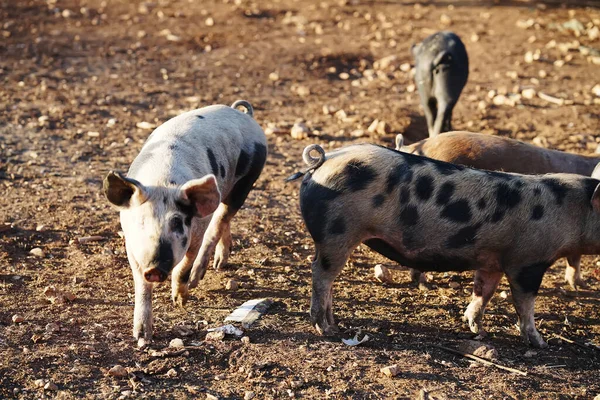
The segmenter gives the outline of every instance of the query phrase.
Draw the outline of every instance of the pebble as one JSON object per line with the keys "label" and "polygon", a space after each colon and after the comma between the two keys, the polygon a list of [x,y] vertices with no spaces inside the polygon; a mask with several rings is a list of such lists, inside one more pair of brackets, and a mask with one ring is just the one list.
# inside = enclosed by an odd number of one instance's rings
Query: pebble
{"label": "pebble", "polygon": [[595,96],[600,97],[600,84],[596,84],[592,89],[592,92]]}
{"label": "pebble", "polygon": [[521,95],[526,99],[533,99],[536,95],[536,90],[532,88],[522,89]]}
{"label": "pebble", "polygon": [[506,96],[499,94],[500,95],[496,95],[493,99],[493,104],[496,105],[502,105],[506,104],[508,99],[507,98]]}
{"label": "pebble", "polygon": [[397,376],[400,372],[400,367],[399,369],[398,365],[395,364],[393,365],[384,367],[380,369],[380,372],[389,377],[392,377]]}
{"label": "pebble", "polygon": [[224,339],[225,337],[225,332],[221,331],[211,331],[213,332],[208,332],[205,338],[205,340],[210,341],[220,341]]}
{"label": "pebble", "polygon": [[325,115],[329,115],[333,114],[338,110],[334,107],[329,105],[323,105],[323,109],[322,107],[323,113]]}
{"label": "pebble", "polygon": [[184,344],[182,340],[183,339],[177,338],[173,339],[172,339],[169,344],[169,347],[174,348],[180,348],[184,347]]}
{"label": "pebble", "polygon": [[411,70],[411,66],[410,63],[404,63],[400,65],[400,70],[403,72],[409,72]]}
{"label": "pebble", "polygon": [[36,229],[37,232],[44,232],[48,230],[48,227],[45,225],[41,224],[37,226]]}
{"label": "pebble", "polygon": [[347,80],[351,77],[350,76],[347,72],[343,72],[339,74],[339,78],[342,80]]}
{"label": "pebble", "polygon": [[461,343],[458,348],[461,352],[472,354],[479,357],[490,360],[498,359],[498,353],[494,346],[474,340],[468,340]]}
{"label": "pebble", "polygon": [[209,393],[206,394],[206,399],[209,400],[219,400],[219,397],[211,394]]}
{"label": "pebble", "polygon": [[12,317],[12,322],[15,323],[20,323],[24,322],[24,317],[18,314],[14,314]]}
{"label": "pebble", "polygon": [[294,124],[292,128],[290,133],[292,138],[298,140],[306,139],[311,131],[309,129],[304,122],[299,122]]}
{"label": "pebble", "polygon": [[391,273],[389,269],[380,264],[376,264],[374,268],[374,275],[377,280],[382,283],[391,283],[393,282],[393,278]]}
{"label": "pebble", "polygon": [[244,400],[249,400],[253,399],[256,395],[255,392],[251,391],[246,391],[244,395]]}
{"label": "pebble", "polygon": [[140,122],[136,123],[136,126],[137,128],[149,130],[155,128],[155,124],[150,123],[145,121]]}
{"label": "pebble", "polygon": [[365,131],[362,129],[356,129],[358,130],[353,130],[350,134],[351,137],[355,138],[359,138],[364,136],[365,135]]}
{"label": "pebble", "polygon": [[213,27],[215,23],[213,18],[212,17],[208,17],[205,21],[205,25],[211,27],[212,25]]}
{"label": "pebble", "polygon": [[30,254],[37,257],[43,258],[45,255],[42,249],[38,247],[37,247],[30,250]]}
{"label": "pebble", "polygon": [[46,332],[51,333],[56,333],[60,331],[60,328],[58,324],[56,323],[48,323],[45,327]]}
{"label": "pebble", "polygon": [[474,33],[475,34],[472,34],[470,38],[472,42],[478,42],[480,38],[478,34]]}
{"label": "pebble", "polygon": [[440,17],[440,22],[444,25],[450,25],[452,24],[452,20],[451,19],[448,15],[444,14],[443,13]]}
{"label": "pebble", "polygon": [[128,374],[126,368],[120,365],[116,365],[109,369],[108,374],[109,375],[115,377],[126,377]]}
{"label": "pebble", "polygon": [[340,109],[334,113],[335,117],[336,117],[341,120],[346,119],[348,116],[346,112],[342,109]]}
{"label": "pebble", "polygon": [[272,81],[278,81],[279,79],[280,78],[278,73],[276,72],[271,72],[269,75],[269,79]]}
{"label": "pebble", "polygon": [[395,55],[391,55],[382,58],[378,60],[373,64],[373,68],[377,70],[386,70],[390,68],[391,67],[395,67],[399,58]]}
{"label": "pebble", "polygon": [[44,386],[44,390],[54,391],[58,390],[58,389],[57,385],[52,382],[47,382]]}
{"label": "pebble", "polygon": [[250,342],[251,342],[249,337],[248,336],[244,336],[241,338],[241,342],[245,344],[250,344]]}
{"label": "pebble", "polygon": [[233,279],[229,279],[226,283],[225,287],[227,291],[228,290],[234,291],[237,290],[239,287],[239,285],[237,281]]}
{"label": "pebble", "polygon": [[449,287],[453,289],[459,289],[461,287],[460,283],[452,281],[449,283]]}
{"label": "pebble", "polygon": [[167,377],[172,378],[176,377],[178,374],[176,370],[172,368],[168,370],[166,374]]}
{"label": "pebble", "polygon": [[310,89],[306,86],[301,85],[301,86],[292,87],[292,91],[293,91],[298,95],[302,97],[304,97],[310,95],[311,93]]}
{"label": "pebble", "polygon": [[43,388],[46,383],[47,382],[43,379],[36,379],[34,382],[34,386],[41,388],[42,386]]}

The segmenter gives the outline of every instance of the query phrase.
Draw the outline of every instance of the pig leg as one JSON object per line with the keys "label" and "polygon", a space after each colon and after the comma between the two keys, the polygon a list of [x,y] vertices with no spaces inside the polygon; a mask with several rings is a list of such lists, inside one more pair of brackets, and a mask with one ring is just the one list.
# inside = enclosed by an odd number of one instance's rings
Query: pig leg
{"label": "pig leg", "polygon": [[321,251],[317,250],[312,266],[312,291],[310,313],[311,323],[320,335],[334,335],[338,333],[338,329],[335,323],[332,308],[333,282],[340,273],[348,257],[344,255],[325,254]]}
{"label": "pig leg", "polygon": [[537,264],[517,269],[511,271],[507,271],[507,275],[511,289],[515,308],[519,318],[519,325],[521,336],[526,343],[538,348],[545,348],[547,345],[540,334],[535,328],[534,313],[534,307],[535,299],[542,281],[543,276],[546,270],[550,265],[548,264]]}
{"label": "pig leg", "polygon": [[482,326],[482,320],[486,307],[496,290],[503,275],[502,272],[495,271],[475,270],[474,285],[472,299],[464,314],[464,318],[463,319],[467,321],[472,332],[477,334],[484,335],[485,333]]}
{"label": "pig leg", "polygon": [[189,284],[189,288],[195,288],[198,284],[199,280],[203,279],[208,265],[209,260],[223,234],[231,219],[237,211],[222,202],[213,215],[204,236],[200,250],[193,264],[190,276]]}
{"label": "pig leg", "polygon": [[149,343],[152,339],[153,327],[152,300],[153,284],[146,281],[143,275],[142,271],[140,271],[136,264],[132,264],[132,268],[134,280],[135,290],[134,320],[133,329],[133,335],[138,341],[138,346],[143,347]]}
{"label": "pig leg", "polygon": [[190,245],[182,261],[173,269],[172,278],[172,300],[174,304],[183,307],[187,302],[189,295],[188,281],[193,263],[198,253],[201,243],[200,239],[192,238]]}
{"label": "pig leg", "polygon": [[[423,102],[422,105],[424,109],[425,116],[427,124],[429,136],[431,137],[435,136],[434,131],[434,125],[435,117],[437,113],[437,103],[435,98],[429,98],[427,102]],[[424,98],[423,95],[420,97]]]}
{"label": "pig leg", "polygon": [[230,249],[232,241],[230,227],[230,223],[228,223],[224,226],[222,235],[216,247],[213,266],[215,270],[220,270],[227,263],[230,252]]}
{"label": "pig leg", "polygon": [[581,277],[580,264],[581,260],[581,256],[571,256],[567,258],[567,266],[565,272],[565,281],[575,290],[579,287],[585,288],[587,286],[585,282]]}
{"label": "pig leg", "polygon": [[452,109],[453,111],[454,104],[446,101],[439,101],[438,104],[437,114],[435,118],[435,121],[433,129],[433,136],[437,136],[437,135],[450,129],[451,127]]}

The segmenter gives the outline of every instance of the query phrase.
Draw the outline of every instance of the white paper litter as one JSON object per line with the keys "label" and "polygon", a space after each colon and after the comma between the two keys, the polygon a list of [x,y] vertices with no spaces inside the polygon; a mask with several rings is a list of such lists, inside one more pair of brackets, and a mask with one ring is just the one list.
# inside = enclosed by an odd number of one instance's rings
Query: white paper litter
{"label": "white paper litter", "polygon": [[360,340],[358,340],[358,334],[357,334],[351,339],[342,339],[342,341],[345,345],[350,346],[356,346],[361,344],[369,340],[369,336],[367,335],[366,335]]}
{"label": "white paper litter", "polygon": [[255,299],[247,301],[237,308],[231,314],[225,318],[225,322],[231,321],[238,322],[242,322],[246,326],[248,326],[257,320],[261,315],[265,313],[272,304],[272,299],[263,298],[261,299]]}
{"label": "white paper litter", "polygon": [[242,336],[244,332],[241,330],[230,324],[219,327],[207,329],[208,332],[218,331],[222,331],[226,334],[238,336]]}

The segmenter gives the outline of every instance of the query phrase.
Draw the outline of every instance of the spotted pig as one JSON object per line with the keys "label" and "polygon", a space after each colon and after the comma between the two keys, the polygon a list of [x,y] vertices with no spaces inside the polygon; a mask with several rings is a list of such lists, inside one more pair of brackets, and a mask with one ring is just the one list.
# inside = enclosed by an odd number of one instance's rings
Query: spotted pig
{"label": "spotted pig", "polygon": [[[420,141],[411,145],[403,146],[403,135],[398,135],[396,139],[396,149],[410,153],[420,155],[439,160],[487,170],[512,172],[524,174],[571,173],[600,178],[600,173],[592,174],[596,166],[600,161],[600,156],[588,156],[547,149],[505,137],[468,132],[457,131]],[[581,256],[576,254],[567,258],[567,265],[565,273],[565,281],[574,289],[587,286],[581,277],[580,266]],[[412,274],[413,280],[422,280],[423,276],[417,272]]]}
{"label": "spotted pig", "polygon": [[596,254],[600,252],[600,181],[578,175],[556,174],[530,176],[478,170],[397,151],[374,145],[364,144],[345,147],[326,155],[321,147],[313,144],[304,150],[304,159],[309,165],[307,169],[291,178],[305,174],[300,190],[300,205],[302,216],[315,245],[315,258],[312,264],[312,296],[310,312],[311,321],[320,334],[333,334],[337,331],[333,314],[333,284],[353,250],[362,243],[379,253],[401,264],[423,271],[478,271],[472,300],[465,313],[472,332],[483,333],[482,318],[485,308],[503,275],[508,277],[523,339],[535,347],[547,346],[534,324],[534,302],[544,274],[556,259],[574,254]]}
{"label": "spotted pig", "polygon": [[451,131],[452,112],[468,79],[469,65],[468,56],[464,44],[456,34],[446,31],[442,31],[429,36],[421,43],[412,47],[411,51],[415,61],[415,82],[421,99],[421,103],[424,110],[430,137],[437,136],[442,132]]}
{"label": "spotted pig", "polygon": [[[157,128],[150,136],[131,165],[126,176],[118,172],[111,171],[104,180],[104,192],[107,198],[120,212],[121,225],[124,232],[127,254],[135,282],[135,301],[133,334],[141,347],[151,340],[153,324],[152,307],[152,293],[154,284],[165,281],[172,272],[172,300],[183,307],[188,297],[188,289],[195,287],[204,275],[211,255],[215,251],[214,266],[218,268],[227,262],[231,244],[230,221],[242,205],[263,168],[267,154],[266,139],[262,130],[253,118],[253,109],[247,101],[239,100],[231,106],[215,105],[191,111],[173,118]],[[239,105],[246,109],[246,115],[236,109]]]}

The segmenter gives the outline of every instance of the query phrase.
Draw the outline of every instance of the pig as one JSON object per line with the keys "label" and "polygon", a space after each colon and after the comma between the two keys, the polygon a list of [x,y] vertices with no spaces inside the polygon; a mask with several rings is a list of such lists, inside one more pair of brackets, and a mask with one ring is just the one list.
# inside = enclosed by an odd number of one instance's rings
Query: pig
{"label": "pig", "polygon": [[[111,170],[103,181],[104,193],[109,202],[120,212],[120,219],[125,238],[126,250],[135,283],[135,297],[133,334],[141,348],[151,341],[153,328],[152,293],[154,284],[165,281],[171,273],[173,303],[182,306],[187,302],[189,289],[196,287],[205,274],[210,257],[214,251],[214,267],[218,269],[226,264],[231,246],[230,222],[241,207],[263,168],[267,154],[266,136],[253,117],[253,108],[247,101],[238,100],[230,107],[223,105],[213,105],[184,113],[169,120],[154,130],[129,168],[127,175]],[[244,107],[245,113],[238,111],[237,107]]]}
{"label": "pig", "polygon": [[361,243],[396,262],[423,271],[455,271],[478,270],[472,299],[465,313],[471,332],[483,334],[482,319],[486,306],[504,275],[508,278],[523,340],[532,346],[541,348],[547,346],[534,324],[534,303],[545,272],[557,258],[573,255],[600,253],[600,180],[570,174],[525,175],[479,170],[418,156],[371,144],[359,144],[342,148],[327,154],[319,145],[309,145],[302,155],[309,167],[289,178],[298,178],[304,174],[299,194],[301,215],[316,247],[312,270],[311,322],[319,334],[332,335],[337,333],[333,310],[333,284],[354,249]]}
{"label": "pig", "polygon": [[453,110],[468,79],[469,67],[468,56],[464,44],[456,34],[448,31],[440,31],[426,38],[422,43],[412,46],[411,51],[415,61],[415,81],[426,117],[429,136],[434,137],[443,132],[452,130],[451,123]]}
{"label": "pig", "polygon": [[[600,179],[600,171],[593,172],[600,160],[600,156],[590,156],[580,155],[542,148],[509,138],[470,132],[457,131],[420,141],[411,145],[403,146],[403,138],[401,134],[396,136],[396,149],[406,152],[448,162],[486,170],[514,172],[523,174],[570,173],[578,174]],[[567,265],[565,273],[565,281],[575,290],[579,287],[587,287],[581,276],[580,265],[581,255],[573,255],[567,258]],[[424,277],[417,271],[411,271],[411,276],[414,281],[423,281]]]}

